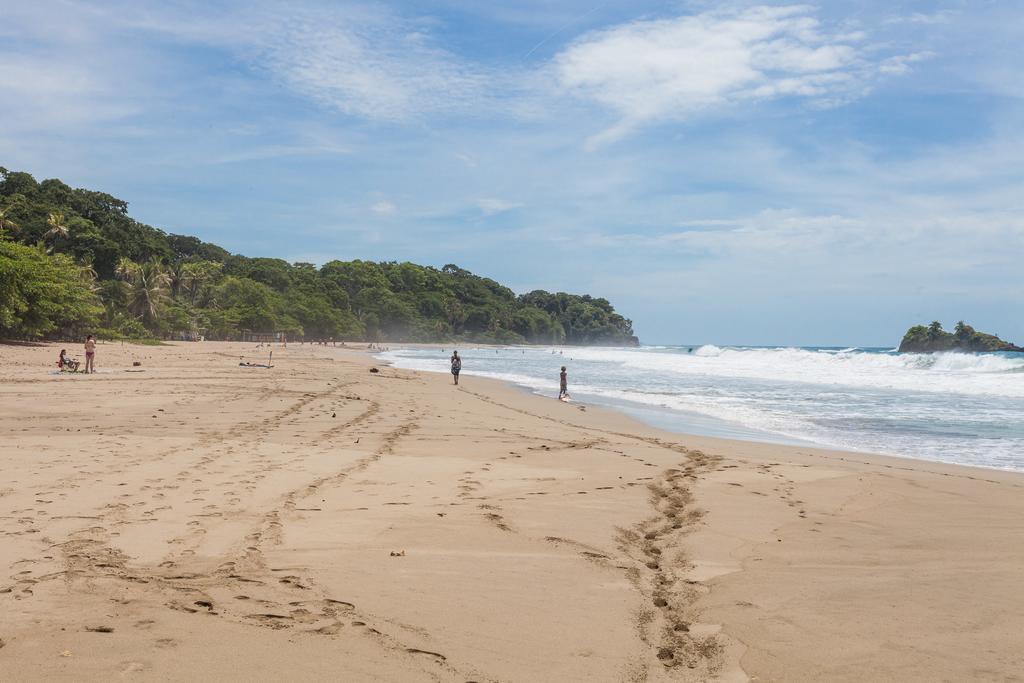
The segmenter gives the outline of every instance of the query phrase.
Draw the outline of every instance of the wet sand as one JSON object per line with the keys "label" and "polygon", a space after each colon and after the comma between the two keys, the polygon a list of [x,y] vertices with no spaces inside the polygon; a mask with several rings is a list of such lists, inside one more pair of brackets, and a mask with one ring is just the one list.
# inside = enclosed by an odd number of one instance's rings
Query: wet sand
{"label": "wet sand", "polygon": [[240,368],[239,359],[265,363],[267,351],[248,344],[198,343],[160,347],[102,344],[94,376],[53,375],[58,346],[0,346],[0,675],[3,680],[440,680],[444,681],[843,680],[1012,680],[1024,676],[1024,477],[1020,475],[849,453],[691,437],[659,431],[612,412],[539,398],[467,374],[457,389],[448,377],[377,367],[366,353],[306,345],[274,350],[274,369]]}

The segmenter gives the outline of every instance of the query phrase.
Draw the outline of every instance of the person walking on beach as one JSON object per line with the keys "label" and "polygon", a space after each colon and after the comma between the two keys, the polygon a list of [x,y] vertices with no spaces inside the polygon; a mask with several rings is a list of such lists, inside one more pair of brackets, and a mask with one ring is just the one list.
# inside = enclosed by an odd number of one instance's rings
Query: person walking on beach
{"label": "person walking on beach", "polygon": [[560,373],[560,388],[558,397],[560,401],[561,400],[568,398],[567,383],[567,373],[566,366],[562,366]]}
{"label": "person walking on beach", "polygon": [[462,365],[462,361],[457,351],[453,351],[450,361],[451,367],[451,372],[453,376],[455,385],[459,385],[459,376]]}
{"label": "person walking on beach", "polygon": [[96,342],[93,335],[88,335],[84,345],[86,358],[86,363],[84,372],[88,374],[95,373],[95,358]]}

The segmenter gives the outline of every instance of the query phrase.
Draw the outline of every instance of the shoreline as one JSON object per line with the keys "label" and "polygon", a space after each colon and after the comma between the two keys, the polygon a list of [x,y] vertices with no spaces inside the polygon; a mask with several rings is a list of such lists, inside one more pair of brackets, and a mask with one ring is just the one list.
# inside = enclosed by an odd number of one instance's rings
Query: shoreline
{"label": "shoreline", "polygon": [[[662,430],[686,439],[708,439],[736,445],[746,443],[816,450],[877,458],[888,458],[927,465],[931,464],[975,469],[987,472],[997,472],[1024,475],[1024,470],[1004,468],[990,465],[967,463],[956,463],[893,453],[882,453],[866,450],[854,450],[802,439],[788,435],[766,432],[737,423],[741,430],[750,432],[751,438],[732,437],[698,433],[670,426],[668,418],[662,421],[649,421],[637,414],[647,412],[672,416],[680,415],[682,411],[650,405],[638,405],[634,408],[615,405],[613,400],[603,400],[599,397],[590,403],[583,403],[575,398],[572,403],[610,411],[636,421],[652,429]],[[489,381],[499,382],[536,398],[548,398],[535,389],[510,379],[477,375],[471,372],[463,372],[463,376]],[[441,344],[403,344],[400,348],[416,348],[445,349]],[[448,373],[426,369],[400,368],[408,372],[420,372],[445,377]],[[392,361],[375,357],[377,361],[388,366],[397,368]],[[385,352],[366,350],[371,355]],[[727,422],[718,418],[706,418],[713,421]],[[708,417],[697,413],[694,417],[703,418]],[[492,348],[486,345],[476,345],[480,348]],[[494,348],[517,348],[495,346]],[[756,438],[760,435],[768,438]]]}
{"label": "shoreline", "polygon": [[[105,373],[71,382],[47,374],[54,347],[2,349],[5,413],[1,418],[0,528],[7,552],[0,565],[0,666],[16,680],[136,678],[141,680],[244,679],[260,674],[315,681],[342,676],[360,680],[820,680],[996,678],[1024,668],[1016,637],[1024,628],[1023,474],[895,457],[683,435],[652,427],[612,409],[542,400],[499,380],[471,376],[457,390],[434,374],[387,367],[363,349],[297,346],[274,350],[275,369],[238,368],[238,357],[258,351],[250,345],[208,342],[157,347],[101,346],[97,364]],[[140,375],[123,372],[141,361]]]}

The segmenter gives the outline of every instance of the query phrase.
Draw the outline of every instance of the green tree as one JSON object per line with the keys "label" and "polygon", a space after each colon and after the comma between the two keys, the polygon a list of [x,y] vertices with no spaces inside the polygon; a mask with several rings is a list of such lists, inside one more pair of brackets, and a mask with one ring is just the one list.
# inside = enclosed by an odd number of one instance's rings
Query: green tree
{"label": "green tree", "polygon": [[181,261],[177,261],[167,266],[166,271],[169,289],[169,293],[172,299],[178,297],[183,287],[185,279],[185,263]]}
{"label": "green tree", "polygon": [[142,264],[136,264],[128,275],[127,284],[128,291],[127,298],[127,307],[130,312],[143,322],[146,327],[152,330],[156,329],[162,308],[166,300],[169,286],[169,278],[162,264],[154,259]]}
{"label": "green tree", "polygon": [[962,341],[970,339],[975,333],[974,328],[961,320],[957,322],[954,331],[955,336]]}
{"label": "green tree", "polygon": [[126,256],[123,256],[118,259],[115,269],[115,273],[118,278],[124,281],[130,281],[139,267],[139,265]]}
{"label": "green tree", "polygon": [[64,213],[60,211],[55,211],[50,213],[47,219],[47,225],[50,227],[44,235],[44,239],[51,242],[51,250],[55,247],[57,242],[61,239],[67,238],[69,234],[66,217]]}
{"label": "green tree", "polygon": [[182,270],[182,284],[189,297],[190,305],[195,305],[198,295],[219,276],[223,268],[223,264],[210,261],[201,260],[184,264]]}
{"label": "green tree", "polygon": [[207,327],[211,338],[236,338],[243,329],[258,331],[287,330],[312,336],[427,341],[454,338],[483,341],[523,341],[604,344],[636,344],[631,322],[617,313],[605,298],[539,291],[517,297],[509,288],[450,263],[439,269],[406,262],[331,261],[318,268],[310,263],[290,263],[274,258],[246,258],[190,236],[170,235],[130,218],[127,202],[102,192],[73,188],[54,178],[38,182],[29,174],[0,168],[0,230],[7,239],[69,257],[80,264],[79,285],[85,293],[98,295],[103,305],[102,321],[111,334],[145,335],[144,323],[152,334],[193,326]]}
{"label": "green tree", "polygon": [[11,206],[0,206],[0,237],[2,237],[8,232],[12,232],[18,230],[18,224],[11,217]]}
{"label": "green tree", "polygon": [[81,282],[84,287],[94,294],[100,292],[100,287],[98,283],[98,275],[92,263],[91,259],[84,259],[78,263]]}
{"label": "green tree", "polygon": [[235,326],[232,335],[244,330],[255,332],[271,332],[276,331],[278,320],[277,314],[281,306],[280,297],[267,285],[245,278],[228,276],[217,286],[215,295],[220,310],[224,313],[222,325],[230,321]]}
{"label": "green tree", "polygon": [[444,302],[444,313],[448,328],[454,332],[461,330],[466,318],[466,313],[460,301],[454,297],[447,297]]}
{"label": "green tree", "polygon": [[71,333],[97,322],[101,310],[95,295],[82,283],[82,269],[64,254],[51,255],[35,248],[10,242],[0,241],[0,332],[5,336],[38,337],[55,332]]}

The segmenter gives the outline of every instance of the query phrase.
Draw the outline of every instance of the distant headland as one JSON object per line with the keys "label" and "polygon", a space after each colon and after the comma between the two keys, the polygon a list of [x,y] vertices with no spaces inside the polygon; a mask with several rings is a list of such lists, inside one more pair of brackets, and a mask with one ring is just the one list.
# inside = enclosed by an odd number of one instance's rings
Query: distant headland
{"label": "distant headland", "polygon": [[899,346],[899,352],[915,352],[922,353],[948,351],[975,352],[1024,352],[1024,348],[1005,341],[994,335],[977,331],[972,327],[962,321],[957,323],[953,332],[946,332],[939,321],[934,321],[929,325],[915,325],[906,332]]}

